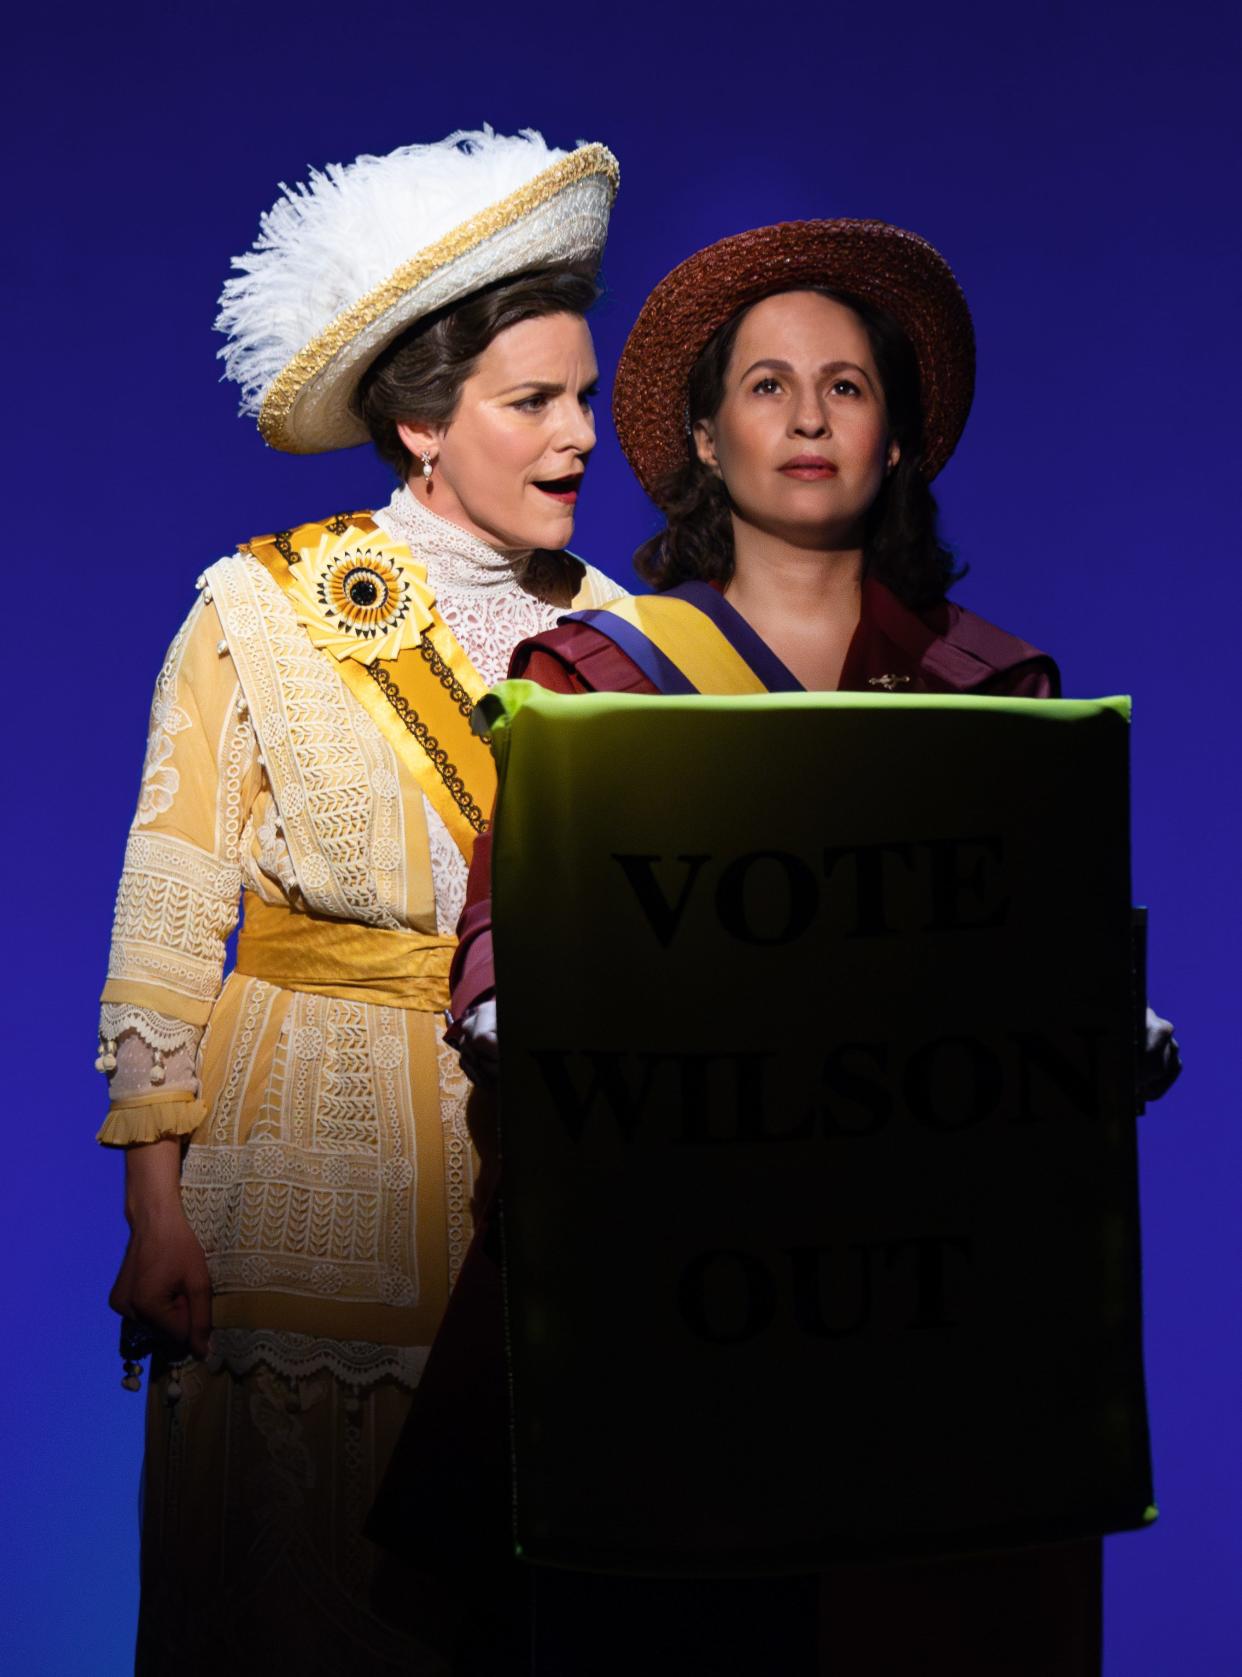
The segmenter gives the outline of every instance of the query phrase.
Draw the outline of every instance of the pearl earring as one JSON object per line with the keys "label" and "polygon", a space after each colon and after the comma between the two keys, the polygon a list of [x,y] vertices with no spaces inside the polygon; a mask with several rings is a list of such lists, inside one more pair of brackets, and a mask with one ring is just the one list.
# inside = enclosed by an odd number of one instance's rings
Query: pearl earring
{"label": "pearl earring", "polygon": [[425,451],[421,453],[422,473],[424,480],[430,480],[433,472],[433,463],[429,451]]}

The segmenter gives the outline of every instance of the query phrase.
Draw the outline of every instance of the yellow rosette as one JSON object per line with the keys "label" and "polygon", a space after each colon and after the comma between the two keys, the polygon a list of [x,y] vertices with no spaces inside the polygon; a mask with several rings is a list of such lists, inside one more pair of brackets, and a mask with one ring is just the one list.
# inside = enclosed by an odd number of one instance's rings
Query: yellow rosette
{"label": "yellow rosette", "polygon": [[287,594],[313,643],[338,660],[353,659],[367,665],[396,658],[401,651],[418,646],[423,631],[433,623],[434,594],[426,583],[426,573],[404,546],[392,541],[380,530],[365,532],[351,525],[340,535],[323,534],[315,547],[298,549],[297,562],[290,567]]}

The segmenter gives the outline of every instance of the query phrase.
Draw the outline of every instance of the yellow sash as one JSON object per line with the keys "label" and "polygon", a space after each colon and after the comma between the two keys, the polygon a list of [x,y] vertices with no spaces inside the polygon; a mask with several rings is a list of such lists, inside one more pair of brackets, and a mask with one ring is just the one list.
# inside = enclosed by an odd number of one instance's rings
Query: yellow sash
{"label": "yellow sash", "polygon": [[[487,688],[443,618],[432,608],[432,625],[424,630],[419,645],[402,651],[396,658],[367,665],[350,658],[333,660],[340,676],[366,710],[417,781],[468,861],[476,836],[486,829],[497,782],[488,743],[470,731],[470,714]],[[316,547],[325,532],[336,537],[353,528],[365,533],[377,528],[367,512],[344,513],[328,521],[306,523],[291,530],[254,538],[240,547],[258,559],[287,592],[300,549]]]}
{"label": "yellow sash", "polygon": [[598,613],[591,614],[592,619],[606,612],[639,630],[685,676],[700,694],[725,695],[761,694],[769,691],[754,671],[707,615],[689,601],[668,595],[629,596],[611,602]]}
{"label": "yellow sash", "polygon": [[315,917],[263,901],[256,893],[244,892],[244,916],[237,943],[236,971],[287,989],[370,1004],[441,1013],[448,1005],[448,973],[457,939]]}

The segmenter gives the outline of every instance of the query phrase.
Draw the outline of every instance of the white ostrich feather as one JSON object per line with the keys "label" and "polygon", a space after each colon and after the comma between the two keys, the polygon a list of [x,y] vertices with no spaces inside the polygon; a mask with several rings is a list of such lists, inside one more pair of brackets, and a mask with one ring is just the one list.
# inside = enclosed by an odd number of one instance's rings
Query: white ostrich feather
{"label": "white ostrich feather", "polygon": [[514,136],[498,135],[488,124],[478,131],[459,131],[436,143],[403,147],[385,156],[360,155],[352,164],[330,164],[291,188],[282,183],[282,195],[263,218],[253,249],[231,260],[237,275],[225,282],[215,325],[229,340],[219,352],[227,378],[242,386],[241,413],[258,415],[264,392],[278,373],[342,311],[380,285],[402,264],[490,205],[517,190],[568,153],[547,146],[539,132],[527,129]]}

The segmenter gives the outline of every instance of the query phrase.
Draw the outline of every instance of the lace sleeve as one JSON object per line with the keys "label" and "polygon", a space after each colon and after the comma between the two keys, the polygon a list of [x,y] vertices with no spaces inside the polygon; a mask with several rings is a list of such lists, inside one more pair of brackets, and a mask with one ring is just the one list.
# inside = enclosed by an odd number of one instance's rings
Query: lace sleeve
{"label": "lace sleeve", "polygon": [[258,747],[237,677],[209,596],[204,594],[175,638],[157,682],[137,812],[130,832],[116,904],[112,946],[100,1020],[98,1068],[109,1077],[111,1107],[98,1139],[112,1146],[190,1133],[202,1119],[194,1068],[198,1043],[220,986],[225,944],[237,918],[240,889],[240,833],[259,782]]}

